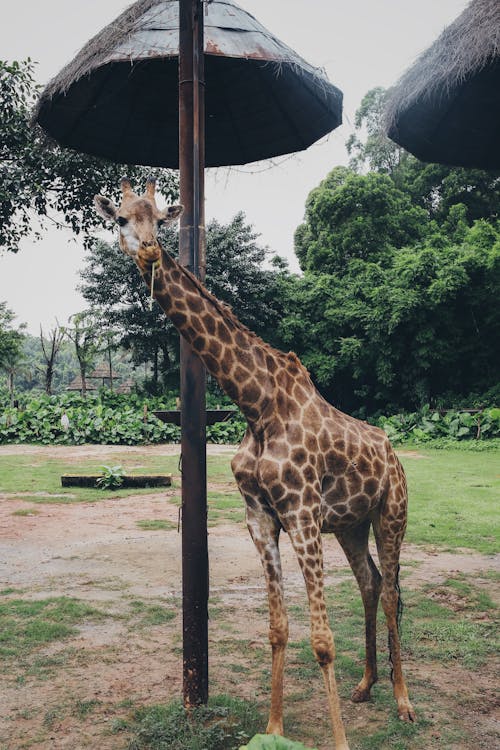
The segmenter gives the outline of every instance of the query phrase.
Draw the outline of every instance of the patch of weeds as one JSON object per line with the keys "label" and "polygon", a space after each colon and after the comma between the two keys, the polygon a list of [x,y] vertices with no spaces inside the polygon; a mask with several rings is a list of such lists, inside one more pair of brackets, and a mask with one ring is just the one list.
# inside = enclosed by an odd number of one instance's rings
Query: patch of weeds
{"label": "patch of weeds", "polygon": [[121,701],[117,704],[117,708],[122,709],[129,709],[133,708],[134,704],[134,702],[132,699],[128,698]]}
{"label": "patch of weeds", "polygon": [[0,596],[8,596],[15,593],[19,594],[23,593],[23,590],[14,588],[6,588],[1,590],[0,591]]}
{"label": "patch of weeds", "polygon": [[150,604],[140,600],[133,600],[128,604],[132,610],[133,615],[139,618],[135,625],[137,627],[142,627],[160,625],[169,622],[175,618],[177,613],[163,605],[159,604]]}
{"label": "patch of weeds", "polygon": [[464,599],[464,608],[478,612],[482,612],[496,608],[494,603],[486,592],[479,589],[466,581],[464,576],[456,576],[445,581],[442,588],[445,589],[450,589],[455,592]]}
{"label": "patch of weeds", "polygon": [[239,492],[230,491],[224,492],[208,492],[207,498],[208,506],[208,514],[209,526],[222,521],[242,522],[245,517],[245,513],[241,496]]}
{"label": "patch of weeds", "polygon": [[21,517],[28,517],[37,515],[40,512],[34,509],[21,509],[16,511],[15,511],[10,515]]}
{"label": "patch of weeds", "polygon": [[232,663],[228,665],[228,667],[231,671],[235,673],[239,673],[248,674],[250,671],[249,667],[246,666],[241,664],[236,663]]}
{"label": "patch of weeds", "polygon": [[[430,723],[419,714],[418,723],[402,722],[393,711],[387,718],[387,722],[384,726],[380,726],[366,737],[366,728],[351,731],[350,735],[356,748],[360,750],[384,750],[389,747],[392,750],[407,750],[410,746],[408,742],[417,738]],[[411,743],[411,748],[422,747],[428,747],[426,740],[422,746],[417,739],[417,744]]]}
{"label": "patch of weeds", "polygon": [[496,629],[494,623],[486,621],[475,621],[464,617],[464,612],[455,612],[430,598],[427,590],[423,592],[408,592],[402,633],[404,649],[415,658],[428,660],[455,661],[467,668],[473,669],[483,664],[489,654],[494,653],[497,647]]}
{"label": "patch of weeds", "polygon": [[10,600],[0,603],[0,656],[9,657],[23,656],[31,650],[45,643],[66,638],[76,632],[74,625],[87,618],[101,618],[103,614],[86,603],[75,598],[65,597],[59,597],[41,600],[28,600],[20,599]]}
{"label": "patch of weeds", "polygon": [[43,725],[48,728],[52,728],[55,721],[60,720],[64,717],[65,713],[64,708],[60,706],[56,706],[46,711],[43,721]]}
{"label": "patch of weeds", "polygon": [[128,750],[184,750],[234,750],[247,742],[261,727],[262,721],[255,704],[225,696],[210,699],[208,706],[196,707],[188,714],[178,702],[165,706],[153,706],[139,710],[136,714],[131,728],[135,735],[128,746]]}
{"label": "patch of weeds", "polygon": [[115,489],[122,486],[124,479],[124,468],[120,465],[116,465],[112,466],[106,465],[101,466],[102,476],[98,477],[96,481],[96,486],[102,490]]}
{"label": "patch of weeds", "polygon": [[57,669],[66,664],[71,650],[69,650],[58,654],[49,656],[45,655],[41,655],[34,659],[27,671],[28,675],[33,676],[41,680],[46,680],[53,676]]}
{"label": "patch of weeds", "polygon": [[487,580],[500,581],[500,572],[496,570],[490,569],[485,571],[481,571],[478,575],[480,575],[478,576]]}
{"label": "patch of weeds", "polygon": [[303,606],[297,605],[288,605],[288,612],[291,618],[298,622],[305,622],[309,619],[309,615],[308,608]]}
{"label": "patch of weeds", "polygon": [[147,530],[169,530],[176,529],[177,525],[166,519],[144,519],[136,522],[137,526],[142,529]]}
{"label": "patch of weeds", "polygon": [[19,718],[26,720],[29,720],[35,716],[37,712],[35,709],[25,708],[20,710],[19,710],[18,714],[17,714]]}
{"label": "patch of weeds", "polygon": [[72,714],[81,720],[83,720],[99,706],[102,705],[102,701],[97,699],[83,700],[77,700],[73,709]]}
{"label": "patch of weeds", "polygon": [[129,730],[131,726],[130,722],[122,718],[118,718],[113,721],[111,728],[111,734],[117,734],[121,732],[125,732]]}
{"label": "patch of weeds", "polygon": [[236,653],[249,653],[255,651],[250,646],[250,642],[249,640],[233,638],[225,638],[217,641],[214,645],[217,651],[217,653],[224,656]]}

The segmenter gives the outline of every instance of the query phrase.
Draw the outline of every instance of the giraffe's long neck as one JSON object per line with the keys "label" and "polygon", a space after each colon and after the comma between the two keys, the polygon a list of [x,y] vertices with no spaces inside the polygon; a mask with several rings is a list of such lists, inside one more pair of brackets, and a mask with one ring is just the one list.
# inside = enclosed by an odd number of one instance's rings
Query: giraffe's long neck
{"label": "giraffe's long neck", "polygon": [[[181,334],[190,344],[229,397],[239,406],[250,424],[256,424],[271,406],[275,391],[274,373],[279,369],[279,356],[284,356],[274,350],[241,324],[227,307],[219,301],[189,272],[163,250],[160,269],[155,272],[154,298]],[[151,282],[151,264],[145,264],[138,260],[137,264],[148,286]]]}

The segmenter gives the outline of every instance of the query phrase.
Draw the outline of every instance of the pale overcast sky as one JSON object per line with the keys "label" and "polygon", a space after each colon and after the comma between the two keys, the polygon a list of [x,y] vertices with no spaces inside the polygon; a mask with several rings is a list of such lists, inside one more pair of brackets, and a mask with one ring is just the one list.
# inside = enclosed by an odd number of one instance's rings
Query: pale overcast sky
{"label": "pale overcast sky", "polygon": [[[344,123],[327,138],[270,170],[253,165],[231,169],[207,170],[206,205],[207,220],[214,217],[223,222],[229,221],[237,211],[243,210],[264,243],[275,253],[285,256],[293,269],[297,268],[293,250],[293,232],[302,221],[306,196],[335,165],[347,163],[345,143],[353,129],[354,114],[364,94],[375,86],[389,87],[413,61],[468,4],[467,0],[351,0],[240,0],[239,4],[258,18],[260,22],[312,64],[324,68],[330,80],[344,92]],[[28,0],[19,4],[2,0],[2,24],[0,28],[0,55],[3,60],[31,58],[39,63],[37,72],[39,83],[46,83],[97,32],[130,4],[125,0]],[[41,322],[45,328],[53,324],[56,316],[61,324],[73,313],[85,308],[85,303],[76,290],[84,255],[79,240],[73,241],[69,232],[51,230],[41,242],[25,241],[17,255],[0,253],[0,301],[6,300],[20,322],[27,322],[29,331],[36,334]]]}

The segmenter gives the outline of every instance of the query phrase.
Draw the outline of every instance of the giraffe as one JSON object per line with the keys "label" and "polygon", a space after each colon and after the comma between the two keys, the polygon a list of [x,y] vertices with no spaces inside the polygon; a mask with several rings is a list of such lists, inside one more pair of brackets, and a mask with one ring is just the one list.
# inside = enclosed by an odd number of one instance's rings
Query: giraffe
{"label": "giraffe", "polygon": [[[387,622],[394,694],[400,719],[407,721],[416,720],[402,672],[398,623],[398,588],[399,556],[407,520],[407,487],[403,469],[385,433],[338,410],[323,399],[312,382],[308,372],[294,353],[283,353],[270,346],[242,324],[228,308],[210,293],[201,282],[160,247],[157,237],[158,225],[174,221],[182,213],[182,206],[171,206],[160,212],[155,201],[155,180],[148,180],[144,195],[135,194],[127,177],[122,179],[122,204],[117,208],[108,198],[98,195],[94,199],[98,214],[118,224],[120,248],[134,259],[149,289],[152,281],[156,301],[246,418],[248,425],[245,436],[232,461],[232,470],[246,506],[247,525],[263,566],[269,605],[269,638],[272,652],[271,697],[267,733],[283,735],[283,678],[288,629],[278,537],[282,531],[288,534],[302,570],[309,602],[312,647],[324,678],[336,750],[348,750],[334,671],[335,647],[325,605],[323,571],[322,532],[333,532],[342,546],[360,589],[365,613],[366,660],[363,677],[350,696],[354,702],[369,701],[372,685],[377,681],[376,618],[380,598]],[[373,527],[380,567],[380,573],[368,550],[369,528]]]}

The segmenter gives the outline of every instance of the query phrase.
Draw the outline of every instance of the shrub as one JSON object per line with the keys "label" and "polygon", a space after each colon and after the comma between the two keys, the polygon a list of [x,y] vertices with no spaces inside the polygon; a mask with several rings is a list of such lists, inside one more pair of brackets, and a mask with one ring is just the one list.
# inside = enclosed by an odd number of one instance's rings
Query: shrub
{"label": "shrub", "polygon": [[488,439],[500,437],[500,408],[487,408],[472,414],[466,411],[456,410],[451,410],[444,413],[440,411],[433,411],[426,407],[419,412],[408,414],[401,414],[388,417],[379,417],[376,423],[386,432],[393,443],[399,443],[403,441],[410,441],[416,443],[426,443],[440,439],[455,441]]}
{"label": "shrub", "polygon": [[301,743],[292,741],[280,736],[272,735],[265,735],[259,734],[254,737],[248,744],[239,749],[242,750],[309,750]]}

